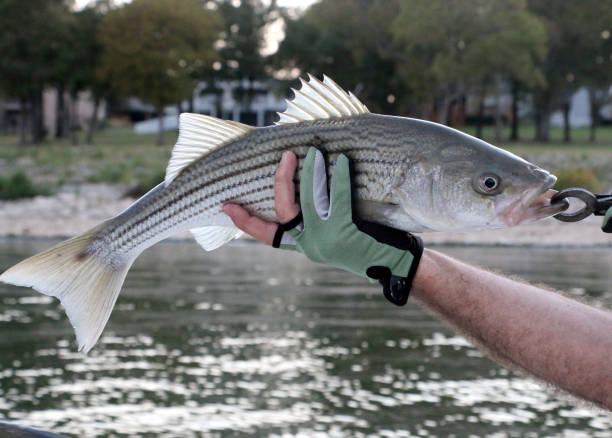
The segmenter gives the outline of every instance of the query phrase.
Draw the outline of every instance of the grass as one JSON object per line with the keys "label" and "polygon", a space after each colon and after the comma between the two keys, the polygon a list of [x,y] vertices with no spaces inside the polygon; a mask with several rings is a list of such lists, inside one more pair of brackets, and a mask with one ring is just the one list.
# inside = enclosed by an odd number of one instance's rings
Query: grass
{"label": "grass", "polygon": [[130,126],[104,128],[94,139],[95,145],[73,145],[67,140],[51,140],[39,146],[18,146],[16,136],[0,136],[0,173],[3,168],[24,170],[33,180],[49,181],[56,185],[71,184],[80,184],[85,182],[98,183],[115,183],[136,184],[149,181],[163,173],[170,157],[172,145],[176,138],[176,133],[166,133],[168,144],[164,146],[155,146],[155,135],[136,135]]}
{"label": "grass", "polygon": [[30,198],[39,195],[48,195],[50,192],[47,187],[37,185],[22,171],[18,171],[11,176],[5,177],[0,176],[0,199],[5,200],[11,200],[25,198]]}
{"label": "grass", "polygon": [[[48,192],[56,186],[68,184],[97,183],[125,184],[130,185],[134,196],[141,194],[161,181],[176,138],[176,132],[166,132],[166,146],[155,146],[155,135],[138,135],[134,133],[132,126],[110,126],[96,134],[93,145],[72,145],[69,140],[50,140],[39,146],[18,146],[17,136],[0,136],[0,177],[5,179],[17,172],[22,172],[32,183],[32,188],[43,184]],[[612,126],[600,127],[597,134],[597,143],[588,143],[588,128],[579,128],[572,131],[573,143],[563,143],[561,128],[551,128],[551,141],[547,143],[537,143],[527,140],[533,138],[534,127],[530,125],[521,126],[520,134],[524,140],[517,142],[503,141],[497,144],[494,140],[494,127],[486,126],[483,133],[486,140],[521,156],[557,174],[567,184],[577,185],[581,183],[604,190],[612,188]],[[466,132],[474,134],[474,127],[464,127]],[[504,138],[508,138],[509,128],[504,129]]]}
{"label": "grass", "polygon": [[[563,142],[563,128],[551,125],[550,134],[550,141],[547,143],[538,143],[533,141],[535,133],[535,125],[531,124],[520,125],[519,134],[520,140],[517,142],[502,141],[502,144],[507,143],[533,147],[542,147],[547,148],[552,147],[557,148],[572,149],[584,147],[612,146],[612,126],[602,126],[598,127],[596,137],[596,143],[589,143],[589,134],[590,132],[588,127],[573,128],[571,131],[571,142],[567,143]],[[485,126],[483,130],[483,138],[491,142],[495,136],[495,130],[494,126]],[[477,129],[473,126],[467,126],[460,129],[473,136]],[[505,126],[502,131],[502,138],[507,139],[510,135],[510,126]]]}

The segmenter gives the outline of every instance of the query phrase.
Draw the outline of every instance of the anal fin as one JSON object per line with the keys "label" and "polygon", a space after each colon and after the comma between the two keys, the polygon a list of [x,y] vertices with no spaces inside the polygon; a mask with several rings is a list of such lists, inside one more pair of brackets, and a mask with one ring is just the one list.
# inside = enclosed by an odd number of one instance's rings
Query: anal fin
{"label": "anal fin", "polygon": [[211,251],[220,247],[232,240],[237,238],[244,234],[242,231],[234,227],[216,226],[205,226],[207,227],[196,228],[190,230],[193,234],[197,242],[207,251]]}

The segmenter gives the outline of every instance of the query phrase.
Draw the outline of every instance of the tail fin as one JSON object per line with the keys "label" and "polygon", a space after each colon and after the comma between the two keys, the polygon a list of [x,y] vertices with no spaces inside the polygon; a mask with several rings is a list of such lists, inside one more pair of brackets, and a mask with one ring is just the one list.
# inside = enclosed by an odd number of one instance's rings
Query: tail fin
{"label": "tail fin", "polygon": [[74,328],[79,346],[79,351],[87,352],[94,346],[107,322],[127,273],[133,261],[131,260],[119,267],[109,266],[88,250],[92,237],[99,228],[96,228],[31,257],[17,264],[0,275],[0,281],[19,286],[32,287],[43,294],[59,298],[65,309],[66,313]]}

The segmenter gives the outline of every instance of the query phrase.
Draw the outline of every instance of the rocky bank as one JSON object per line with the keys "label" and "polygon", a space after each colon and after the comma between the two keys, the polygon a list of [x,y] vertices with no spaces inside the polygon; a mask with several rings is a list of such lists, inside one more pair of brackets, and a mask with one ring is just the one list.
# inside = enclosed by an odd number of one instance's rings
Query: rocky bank
{"label": "rocky bank", "polygon": [[[127,208],[134,199],[123,197],[129,187],[94,184],[89,184],[76,187],[65,187],[53,196],[11,201],[0,201],[0,237],[71,237],[84,231]],[[424,233],[422,236],[426,244],[490,245],[537,246],[612,246],[612,235],[603,233],[600,229],[601,217],[591,217],[581,222],[569,224],[550,219],[509,229],[464,233]],[[176,238],[189,238],[189,233],[183,233]]]}

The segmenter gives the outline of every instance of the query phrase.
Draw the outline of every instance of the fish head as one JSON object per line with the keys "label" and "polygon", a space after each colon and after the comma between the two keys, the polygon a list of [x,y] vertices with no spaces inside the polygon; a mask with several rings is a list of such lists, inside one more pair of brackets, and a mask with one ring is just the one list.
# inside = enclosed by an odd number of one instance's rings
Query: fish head
{"label": "fish head", "polygon": [[[511,153],[468,135],[441,125],[433,124],[436,132],[429,137],[430,144],[423,148],[423,153],[413,154],[413,161],[407,165],[402,182],[395,192],[399,207],[397,214],[403,214],[405,223],[410,223],[411,231],[464,231],[505,228],[551,216],[568,208],[567,202],[551,204],[550,200],[555,191],[551,189],[558,179],[545,170]],[[403,220],[397,217],[395,222]]]}

